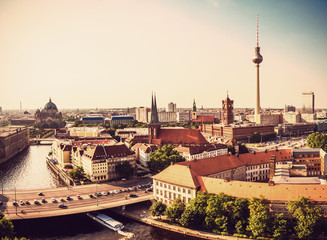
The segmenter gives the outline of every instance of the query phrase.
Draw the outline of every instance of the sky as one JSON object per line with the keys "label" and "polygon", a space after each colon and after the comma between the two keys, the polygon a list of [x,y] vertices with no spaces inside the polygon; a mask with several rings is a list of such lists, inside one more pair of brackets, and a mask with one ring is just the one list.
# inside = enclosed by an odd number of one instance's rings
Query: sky
{"label": "sky", "polygon": [[198,107],[219,108],[228,91],[230,97],[234,102],[234,108],[255,107],[255,94],[256,70],[252,58],[256,44],[256,15],[259,14],[259,43],[263,60],[260,67],[261,108],[282,108],[286,104],[301,107],[301,92],[314,91],[317,108],[327,108],[327,45],[327,1],[283,0],[118,0],[0,0],[0,106],[3,110],[10,109],[18,109],[21,101],[23,109],[43,108],[50,96],[59,109],[76,108],[104,108],[150,106],[152,90],[156,92],[158,107],[166,107],[169,102],[174,102],[178,107],[192,107],[194,98]]}

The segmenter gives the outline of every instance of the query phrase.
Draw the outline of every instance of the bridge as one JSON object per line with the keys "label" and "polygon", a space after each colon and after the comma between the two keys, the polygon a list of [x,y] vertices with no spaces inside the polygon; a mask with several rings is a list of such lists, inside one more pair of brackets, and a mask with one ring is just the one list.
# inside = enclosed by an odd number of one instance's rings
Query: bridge
{"label": "bridge", "polygon": [[43,138],[45,139],[39,138],[31,138],[30,140],[30,144],[33,145],[52,145],[53,142],[55,138]]}
{"label": "bridge", "polygon": [[[153,199],[153,192],[145,192],[145,190],[140,190],[115,194],[111,194],[107,196],[101,196],[97,198],[90,198],[88,194],[94,194],[96,192],[106,192],[114,190],[122,189],[125,187],[119,187],[114,185],[104,184],[90,184],[92,185],[79,186],[73,187],[69,189],[65,188],[59,188],[36,190],[17,191],[16,193],[13,191],[6,191],[1,195],[0,193],[0,200],[4,203],[0,206],[0,210],[4,213],[6,218],[10,218],[14,220],[40,218],[75,214],[101,210],[128,205]],[[20,205],[19,200],[28,201],[31,203],[29,204]],[[62,202],[66,207],[61,209],[58,205]],[[34,204],[34,199],[38,200],[40,204]],[[47,201],[44,203],[40,202],[43,197]],[[12,205],[16,198],[17,206]],[[53,203],[51,198],[55,198],[57,202]],[[39,196],[38,192],[42,192],[44,196]],[[137,195],[132,197],[129,196],[131,193]],[[67,196],[71,196],[71,200],[67,200]],[[61,202],[60,197],[65,200]],[[79,195],[80,199],[76,196]]]}

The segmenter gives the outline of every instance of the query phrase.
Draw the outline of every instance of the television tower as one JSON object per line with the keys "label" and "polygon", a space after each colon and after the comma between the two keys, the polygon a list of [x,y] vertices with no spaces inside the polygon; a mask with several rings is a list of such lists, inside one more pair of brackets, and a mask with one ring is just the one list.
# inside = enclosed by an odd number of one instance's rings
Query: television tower
{"label": "television tower", "polygon": [[263,60],[263,58],[260,53],[259,41],[258,26],[258,14],[257,16],[257,25],[256,42],[255,53],[253,57],[252,56],[252,60],[255,64],[256,68],[256,99],[255,114],[255,118],[257,123],[261,121],[259,119],[260,111],[260,94],[259,75],[259,70],[260,64]]}

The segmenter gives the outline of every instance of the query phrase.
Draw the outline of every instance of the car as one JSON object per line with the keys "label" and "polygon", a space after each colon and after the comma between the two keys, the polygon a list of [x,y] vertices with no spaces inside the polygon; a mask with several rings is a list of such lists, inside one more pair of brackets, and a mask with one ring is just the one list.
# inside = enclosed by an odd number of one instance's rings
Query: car
{"label": "car", "polygon": [[39,191],[38,196],[44,196],[44,195],[41,191],[40,193]]}
{"label": "car", "polygon": [[60,208],[67,208],[67,206],[62,203],[61,203],[57,206]]}
{"label": "car", "polygon": [[111,191],[109,191],[108,190],[107,195],[110,195],[111,193]]}
{"label": "car", "polygon": [[129,197],[134,197],[132,198],[139,197],[135,194],[130,194]]}
{"label": "car", "polygon": [[79,195],[77,195],[77,199],[81,200],[83,198]]}
{"label": "car", "polygon": [[99,191],[98,196],[102,196],[102,195]]}
{"label": "car", "polygon": [[2,203],[4,202],[0,201],[0,206],[4,204]]}
{"label": "car", "polygon": [[41,201],[42,203],[46,203],[46,201],[43,197]]}
{"label": "car", "polygon": [[106,192],[102,192],[103,197],[104,196],[107,196],[107,193]]}
{"label": "car", "polygon": [[95,197],[91,194],[89,194],[90,199],[91,198],[93,198]]}
{"label": "car", "polygon": [[145,190],[148,192],[153,192],[153,189],[154,188],[150,187]]}
{"label": "car", "polygon": [[69,196],[67,196],[66,198],[67,200],[71,200],[73,199]]}
{"label": "car", "polygon": [[62,196],[60,199],[61,202],[65,202],[65,200]]}
{"label": "car", "polygon": [[24,201],[20,200],[19,203],[21,205],[25,205]]}
{"label": "car", "polygon": [[17,206],[18,205],[16,201],[13,201],[13,206]]}
{"label": "car", "polygon": [[51,199],[53,203],[56,203],[58,201],[54,198]]}
{"label": "car", "polygon": [[35,199],[34,202],[34,204],[39,205],[41,203],[39,201]]}

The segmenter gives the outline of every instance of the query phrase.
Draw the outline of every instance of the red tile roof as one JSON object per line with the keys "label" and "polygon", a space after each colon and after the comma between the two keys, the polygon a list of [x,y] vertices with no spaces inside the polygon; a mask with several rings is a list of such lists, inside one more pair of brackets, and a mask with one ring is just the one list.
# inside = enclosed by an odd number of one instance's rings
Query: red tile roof
{"label": "red tile roof", "polygon": [[258,165],[258,164],[269,163],[270,157],[272,155],[276,155],[276,161],[291,160],[292,158],[292,150],[288,149],[285,149],[276,151],[275,150],[264,152],[251,153],[241,154],[239,156],[235,155],[223,155],[210,158],[196,160],[184,162],[176,163],[177,164],[186,166],[190,165],[192,170],[196,171],[200,176],[205,176],[235,168],[243,166]]}
{"label": "red tile roof", "polygon": [[[160,139],[160,144],[165,145],[170,144],[174,145],[185,144],[196,144],[194,145],[208,144],[207,140],[204,137],[199,130],[195,129],[160,129],[158,136],[158,139]],[[153,142],[155,144],[156,144],[154,140]]]}
{"label": "red tile roof", "polygon": [[193,119],[192,121],[194,122],[205,123],[213,123],[215,122],[215,118],[214,115],[199,115],[198,114],[197,119]]}

